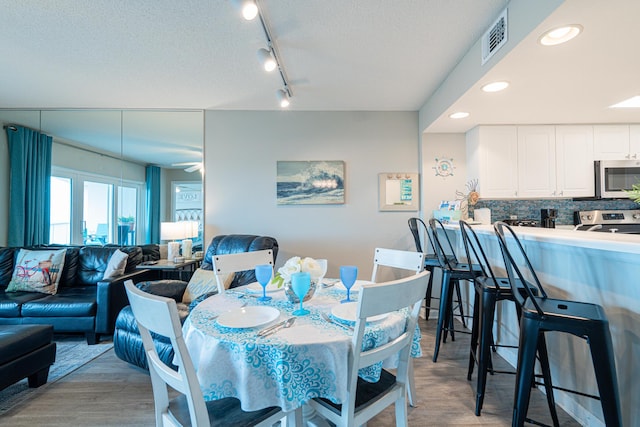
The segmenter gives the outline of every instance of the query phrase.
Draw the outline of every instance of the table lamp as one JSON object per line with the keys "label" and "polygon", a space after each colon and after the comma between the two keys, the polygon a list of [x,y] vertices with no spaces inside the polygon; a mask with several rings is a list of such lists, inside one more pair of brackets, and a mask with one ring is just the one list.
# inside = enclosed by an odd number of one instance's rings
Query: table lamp
{"label": "table lamp", "polygon": [[185,230],[184,225],[178,222],[161,222],[161,240],[165,240],[169,241],[167,245],[168,246],[167,257],[168,261],[174,261],[174,259],[180,256],[180,244],[176,240],[185,238]]}
{"label": "table lamp", "polygon": [[192,242],[191,238],[198,236],[198,231],[199,225],[198,221],[183,221],[178,224],[182,224],[183,228],[182,252],[182,256],[186,259],[192,259]]}

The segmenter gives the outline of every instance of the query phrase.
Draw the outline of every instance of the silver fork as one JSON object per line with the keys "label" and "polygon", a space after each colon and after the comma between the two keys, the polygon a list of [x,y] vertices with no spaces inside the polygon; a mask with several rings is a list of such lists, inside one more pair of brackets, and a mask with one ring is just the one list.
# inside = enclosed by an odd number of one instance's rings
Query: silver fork
{"label": "silver fork", "polygon": [[334,320],[327,314],[325,312],[321,312],[321,316],[326,322],[334,324],[341,327],[346,330],[353,332],[354,328],[351,326],[343,324]]}

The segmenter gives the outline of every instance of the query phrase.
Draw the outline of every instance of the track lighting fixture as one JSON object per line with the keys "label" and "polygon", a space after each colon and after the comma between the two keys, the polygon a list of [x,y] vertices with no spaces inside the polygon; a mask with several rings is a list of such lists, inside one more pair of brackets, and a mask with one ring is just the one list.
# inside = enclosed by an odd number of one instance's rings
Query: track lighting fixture
{"label": "track lighting fixture", "polygon": [[272,55],[271,51],[263,48],[258,50],[258,57],[260,62],[263,66],[266,71],[270,72],[276,69],[277,65],[276,61]]}
{"label": "track lighting fixture", "polygon": [[276,95],[281,108],[286,108],[290,105],[290,101],[288,93],[284,90],[281,89],[277,91]]}
{"label": "track lighting fixture", "polygon": [[258,14],[258,8],[255,0],[242,0],[241,5],[242,14],[245,20],[251,20],[255,19]]}

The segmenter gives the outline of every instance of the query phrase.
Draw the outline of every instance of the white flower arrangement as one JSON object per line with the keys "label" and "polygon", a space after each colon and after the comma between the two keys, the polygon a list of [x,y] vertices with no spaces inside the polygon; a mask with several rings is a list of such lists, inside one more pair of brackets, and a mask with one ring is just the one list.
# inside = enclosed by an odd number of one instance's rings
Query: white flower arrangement
{"label": "white flower arrangement", "polygon": [[323,274],[322,269],[315,259],[308,257],[303,258],[299,257],[292,257],[286,261],[286,262],[283,266],[279,268],[272,281],[278,288],[282,287],[285,283],[290,283],[292,274],[299,272],[306,272],[310,273],[311,281],[317,282]]}

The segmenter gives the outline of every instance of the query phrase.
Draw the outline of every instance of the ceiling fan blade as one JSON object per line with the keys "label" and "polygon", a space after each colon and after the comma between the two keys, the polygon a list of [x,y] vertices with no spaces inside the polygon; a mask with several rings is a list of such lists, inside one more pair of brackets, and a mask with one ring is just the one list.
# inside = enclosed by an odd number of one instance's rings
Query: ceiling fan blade
{"label": "ceiling fan blade", "polygon": [[189,172],[190,173],[201,169],[202,167],[202,163],[198,163],[194,165],[184,169],[185,172]]}

